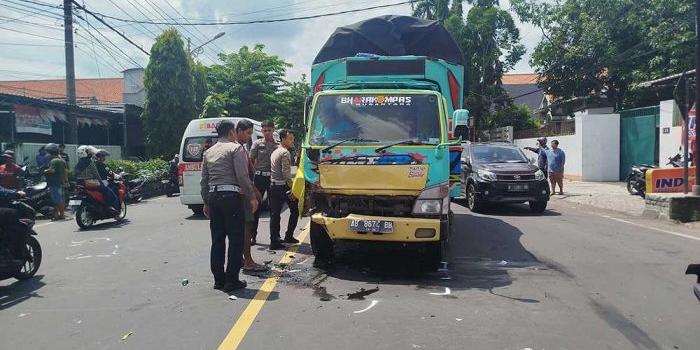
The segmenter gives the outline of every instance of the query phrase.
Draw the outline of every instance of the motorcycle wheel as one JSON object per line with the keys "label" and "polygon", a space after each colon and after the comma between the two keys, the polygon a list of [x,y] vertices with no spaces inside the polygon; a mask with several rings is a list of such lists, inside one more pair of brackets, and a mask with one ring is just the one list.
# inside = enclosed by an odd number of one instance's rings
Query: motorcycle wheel
{"label": "motorcycle wheel", "polygon": [[639,194],[637,190],[634,186],[634,184],[636,181],[631,175],[627,180],[627,185],[626,185],[628,192],[632,195],[637,195]]}
{"label": "motorcycle wheel", "polygon": [[120,221],[125,219],[127,212],[127,206],[125,202],[121,200],[120,205],[121,209],[117,217],[116,218],[117,221]]}
{"label": "motorcycle wheel", "polygon": [[34,276],[38,270],[41,264],[42,258],[42,252],[41,247],[37,239],[30,235],[27,239],[27,248],[33,260],[32,262],[27,262],[12,276],[21,281],[26,280]]}
{"label": "motorcycle wheel", "polygon": [[81,229],[85,229],[90,227],[95,223],[95,219],[91,217],[90,213],[87,210],[87,206],[85,205],[80,205],[77,210],[76,213],[76,221],[78,225]]}
{"label": "motorcycle wheel", "polygon": [[166,185],[164,190],[166,197],[172,197],[173,195],[173,191],[170,185]]}

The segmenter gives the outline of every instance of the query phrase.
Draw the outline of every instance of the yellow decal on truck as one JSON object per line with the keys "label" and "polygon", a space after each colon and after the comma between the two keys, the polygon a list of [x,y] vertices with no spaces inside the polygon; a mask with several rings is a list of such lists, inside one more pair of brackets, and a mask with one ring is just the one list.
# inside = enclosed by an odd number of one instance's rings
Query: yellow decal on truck
{"label": "yellow decal on truck", "polygon": [[429,165],[343,165],[319,164],[320,182],[320,186],[325,190],[377,190],[400,191],[419,191],[425,189]]}

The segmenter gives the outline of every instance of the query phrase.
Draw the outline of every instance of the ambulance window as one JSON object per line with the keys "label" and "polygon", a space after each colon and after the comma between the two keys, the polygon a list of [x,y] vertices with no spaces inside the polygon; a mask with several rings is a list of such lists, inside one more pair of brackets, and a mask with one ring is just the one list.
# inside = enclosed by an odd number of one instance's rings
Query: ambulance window
{"label": "ambulance window", "polygon": [[205,150],[214,145],[218,140],[214,137],[190,137],[185,140],[185,144],[183,149],[182,162],[201,162],[203,153]]}

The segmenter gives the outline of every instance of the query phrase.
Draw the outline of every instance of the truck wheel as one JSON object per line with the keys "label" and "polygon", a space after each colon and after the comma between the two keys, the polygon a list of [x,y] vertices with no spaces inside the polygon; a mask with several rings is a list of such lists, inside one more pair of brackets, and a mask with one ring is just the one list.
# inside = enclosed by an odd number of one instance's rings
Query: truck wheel
{"label": "truck wheel", "polygon": [[533,213],[540,213],[544,212],[547,206],[548,201],[530,201],[529,204],[530,208]]}
{"label": "truck wheel", "polygon": [[426,243],[425,251],[426,261],[428,269],[432,271],[436,270],[441,267],[441,264],[443,260],[443,241],[439,241],[435,242],[430,242]]}
{"label": "truck wheel", "polygon": [[310,240],[312,248],[312,251],[315,257],[314,267],[324,267],[332,263],[334,256],[333,241],[326,232],[324,228],[319,224],[312,222],[310,224]]}

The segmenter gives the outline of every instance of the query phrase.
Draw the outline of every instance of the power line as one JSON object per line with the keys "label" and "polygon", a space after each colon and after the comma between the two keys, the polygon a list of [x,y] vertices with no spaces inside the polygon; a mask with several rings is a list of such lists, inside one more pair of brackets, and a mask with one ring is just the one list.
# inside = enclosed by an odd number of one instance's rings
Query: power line
{"label": "power line", "polygon": [[31,36],[44,38],[52,40],[60,41],[64,41],[64,39],[59,39],[52,37],[36,34],[26,32],[12,29],[3,27],[0,27],[0,29],[9,31],[21,34],[23,34]]}
{"label": "power line", "polygon": [[380,5],[359,9],[347,10],[329,13],[315,15],[294,17],[278,19],[243,21],[233,21],[213,22],[209,21],[205,22],[193,22],[189,21],[186,23],[178,22],[172,23],[155,20],[129,20],[99,13],[100,16],[118,21],[130,23],[137,23],[159,25],[201,26],[235,25],[273,23],[286,22],[320,18],[346,14],[364,12],[372,10],[393,7],[411,3],[411,1],[405,1],[396,3],[384,5]]}
{"label": "power line", "polygon": [[[137,66],[143,68],[139,63],[132,58],[110,39],[108,37],[98,30],[96,30],[99,35],[101,36],[115,48],[129,60]],[[85,21],[88,25],[88,27],[95,29],[86,19],[81,17],[81,16],[76,14],[77,17]],[[92,35],[93,34],[88,31],[88,34]],[[98,40],[98,42],[102,43]]]}
{"label": "power line", "polygon": [[[50,12],[51,9],[55,9],[60,8],[55,6],[50,6],[49,9],[30,6],[13,1],[8,0],[4,0],[5,3],[4,6],[12,9],[18,12],[29,15],[34,15],[38,16],[45,17],[56,20],[56,19],[61,20],[63,19],[63,16],[57,13]],[[31,10],[38,11],[33,13]]]}
{"label": "power line", "polygon": [[137,44],[120,32],[111,26],[95,13],[92,12],[76,2],[75,0],[70,0],[74,5],[85,12],[89,14],[96,19],[113,31],[137,48],[141,51],[148,56],[151,55]]}
{"label": "power line", "polygon": [[45,44],[38,44],[24,43],[4,42],[0,42],[0,45],[11,46],[20,46],[39,47],[64,47],[64,45],[60,45],[56,44],[57,45]]}

